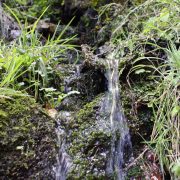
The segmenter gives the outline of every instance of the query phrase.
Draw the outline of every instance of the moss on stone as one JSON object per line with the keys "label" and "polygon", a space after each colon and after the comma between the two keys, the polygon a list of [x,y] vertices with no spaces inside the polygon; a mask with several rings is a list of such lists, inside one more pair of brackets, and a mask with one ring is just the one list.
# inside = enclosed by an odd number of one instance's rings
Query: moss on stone
{"label": "moss on stone", "polygon": [[77,118],[78,122],[82,124],[83,123],[85,122],[86,124],[88,120],[88,123],[91,123],[94,119],[95,114],[94,114],[96,106],[98,109],[98,103],[100,98],[98,96],[96,99],[89,103],[88,103],[81,109],[80,110],[78,113]]}
{"label": "moss on stone", "polygon": [[55,162],[56,148],[55,142],[56,136],[53,134],[54,130],[54,121],[47,116],[42,110],[35,102],[33,98],[27,97],[12,97],[12,99],[8,99],[0,98],[0,162],[0,178],[11,178],[15,179],[30,178],[40,178],[49,175],[49,177],[53,177],[52,167]]}
{"label": "moss on stone", "polygon": [[73,131],[69,137],[70,145],[68,149],[71,156],[73,160],[73,166],[72,171],[68,174],[68,179],[81,179],[85,177],[88,177],[88,179],[103,179],[106,177],[105,173],[105,169],[107,158],[107,153],[109,149],[111,140],[111,133],[104,130],[98,126],[98,118],[100,110],[100,104],[103,96],[99,94],[99,96],[95,98],[92,102],[86,104],[83,108],[79,110],[75,119],[77,125],[75,129],[71,130]]}
{"label": "moss on stone", "polygon": [[142,139],[139,134],[147,140],[150,136],[153,122],[152,121],[152,110],[149,106],[148,108],[148,104],[150,101],[152,97],[153,99],[152,93],[154,89],[154,85],[150,80],[149,82],[145,81],[136,82],[136,84],[133,84],[130,89],[129,86],[124,84],[124,85],[121,89],[121,98],[124,111],[124,112],[126,116],[129,121],[130,130],[131,134],[131,138],[133,143],[133,145],[140,144],[140,143]]}
{"label": "moss on stone", "polygon": [[137,178],[142,176],[143,172],[141,168],[140,167],[136,165],[136,166],[130,168],[128,171],[127,177],[124,179],[128,180],[132,178],[133,177]]}

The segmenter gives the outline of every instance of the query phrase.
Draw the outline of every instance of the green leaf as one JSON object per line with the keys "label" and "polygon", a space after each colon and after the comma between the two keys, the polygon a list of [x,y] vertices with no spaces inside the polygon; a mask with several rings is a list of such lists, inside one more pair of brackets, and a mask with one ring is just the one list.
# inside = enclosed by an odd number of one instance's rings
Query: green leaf
{"label": "green leaf", "polygon": [[12,130],[20,130],[20,127],[16,126],[12,128],[14,129]]}
{"label": "green leaf", "polygon": [[8,115],[5,111],[1,110],[0,111],[0,116],[3,117],[7,117]]}
{"label": "green leaf", "polygon": [[47,92],[52,92],[56,91],[56,89],[52,87],[48,87],[50,88],[43,88],[39,89],[40,91],[45,90]]}
{"label": "green leaf", "polygon": [[180,106],[175,106],[172,111],[171,113],[172,117],[176,116],[180,111]]}
{"label": "green leaf", "polygon": [[177,177],[180,177],[180,162],[178,162],[173,166],[172,171]]}
{"label": "green leaf", "polygon": [[18,146],[17,145],[16,150],[23,150],[24,146]]}
{"label": "green leaf", "polygon": [[145,72],[145,69],[138,69],[140,70],[136,70],[135,73],[136,74],[140,74]]}
{"label": "green leaf", "polygon": [[164,8],[161,12],[160,16],[160,20],[164,22],[168,22],[169,20],[169,15],[170,17],[169,12],[167,8]]}
{"label": "green leaf", "polygon": [[160,20],[161,18],[161,21],[166,22],[168,22],[169,18],[169,13],[165,13],[167,14],[163,14],[163,16],[161,16]]}

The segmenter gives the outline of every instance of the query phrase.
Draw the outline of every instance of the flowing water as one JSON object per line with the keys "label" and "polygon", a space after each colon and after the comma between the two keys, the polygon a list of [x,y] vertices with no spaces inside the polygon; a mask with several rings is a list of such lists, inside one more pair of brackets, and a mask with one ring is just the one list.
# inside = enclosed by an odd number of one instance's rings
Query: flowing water
{"label": "flowing water", "polygon": [[120,98],[119,84],[119,80],[118,67],[119,61],[112,56],[112,57],[107,58],[106,63],[107,69],[108,89],[107,101],[109,110],[111,127],[112,136],[111,149],[110,157],[109,161],[107,165],[107,172],[108,174],[114,172],[115,172],[117,180],[123,180],[125,179],[125,175],[123,171],[123,167],[131,155],[131,143],[130,138],[129,131],[126,120],[122,111],[121,103]]}
{"label": "flowing water", "polygon": [[[57,164],[54,171],[55,171],[56,177],[55,179],[58,180],[65,180],[66,178],[67,173],[69,169],[71,166],[71,160],[67,153],[66,154],[65,148],[65,144],[66,144],[65,140],[66,132],[62,129],[60,124],[58,124],[56,129],[56,133],[58,138],[58,146],[60,147],[59,151],[57,155]],[[59,120],[60,122],[60,119]]]}
{"label": "flowing water", "polygon": [[[56,176],[55,179],[58,180],[66,180],[67,175],[72,165],[72,161],[68,154],[66,152],[66,139],[67,133],[61,124],[61,121],[65,120],[66,121],[70,120],[72,118],[70,113],[67,111],[60,111],[60,112],[57,117],[56,121],[57,121],[56,133],[58,138],[57,142],[59,147],[59,151],[57,155],[57,164],[55,168],[54,166],[55,176]],[[72,75],[72,77],[68,77],[64,79],[65,92],[68,96],[72,94],[79,94],[79,92],[75,91],[70,91],[68,86],[71,81],[76,78],[80,75],[80,71],[79,66],[76,66],[76,70],[75,74]]]}
{"label": "flowing water", "polygon": [[[106,172],[107,176],[116,174],[114,179],[121,180],[125,180],[125,174],[123,170],[125,164],[128,160],[131,155],[131,144],[128,126],[122,110],[120,98],[119,84],[118,65],[119,63],[117,59],[116,60],[112,54],[112,57],[108,57],[105,61],[107,79],[108,83],[108,91],[106,97],[105,95],[105,100],[102,106],[103,112],[104,113],[108,114],[107,119],[109,123],[109,130],[112,136],[111,140],[111,144],[108,162],[107,161],[106,168]],[[65,180],[67,174],[71,168],[72,163],[65,150],[65,140],[66,132],[59,127],[61,126],[59,123],[57,130],[57,134],[59,138],[59,144],[60,148],[59,153],[57,157],[57,165],[55,169],[56,176],[56,180]],[[76,72],[76,76],[80,76],[79,67]],[[65,114],[63,118],[68,118]],[[100,125],[103,127],[103,124]]]}

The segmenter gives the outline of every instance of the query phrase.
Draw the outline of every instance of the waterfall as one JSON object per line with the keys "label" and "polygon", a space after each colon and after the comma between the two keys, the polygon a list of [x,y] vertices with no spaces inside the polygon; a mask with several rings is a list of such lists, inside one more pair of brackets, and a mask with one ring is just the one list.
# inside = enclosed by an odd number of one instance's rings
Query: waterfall
{"label": "waterfall", "polygon": [[[99,157],[103,154],[109,159],[104,159],[104,165],[101,171],[95,166],[90,169],[90,167],[87,167],[87,174],[92,172],[92,174],[96,176],[95,171],[103,172],[103,176],[107,178],[112,179],[123,180],[125,179],[125,173],[123,169],[128,161],[131,154],[131,143],[130,138],[129,131],[125,117],[122,110],[120,98],[118,66],[119,62],[118,60],[114,58],[114,53],[109,53],[112,54],[104,59],[98,59],[98,63],[105,63],[103,67],[106,67],[106,75],[108,90],[105,95],[102,96],[99,106],[100,107],[97,113],[96,120],[92,126],[90,126],[90,132],[87,136],[93,132],[99,132],[99,128],[106,133],[103,135],[110,134],[108,141],[110,145],[102,151]],[[79,152],[77,152],[81,154],[74,154],[74,157],[69,157],[68,153],[68,148],[67,143],[69,143],[71,134],[71,130],[70,129],[68,138],[66,130],[60,122],[70,122],[71,118],[71,112],[73,116],[74,115],[72,112],[61,110],[58,117],[59,123],[57,129],[57,134],[59,138],[58,142],[60,147],[59,152],[57,156],[57,164],[55,170],[56,176],[56,180],[65,180],[68,176],[71,171],[77,167],[77,170],[81,165],[77,165],[73,163],[73,159],[84,155],[83,149]],[[81,75],[79,66],[77,66],[75,74],[71,76],[70,79],[77,78]],[[97,157],[93,156],[92,154],[84,160],[90,160]],[[65,89],[69,89],[69,83],[67,83],[67,88]],[[94,144],[98,145],[98,139]],[[86,147],[88,143],[83,145]],[[69,77],[66,77],[66,81],[69,78]],[[72,102],[76,104],[76,101]],[[81,143],[86,143],[85,141]],[[93,140],[96,141],[96,139]],[[78,80],[77,85],[78,85]]]}
{"label": "waterfall", "polygon": [[119,83],[119,79],[118,68],[119,60],[115,59],[114,55],[112,53],[106,60],[107,72],[108,88],[107,101],[108,105],[106,106],[108,109],[110,117],[111,129],[112,134],[111,151],[109,161],[106,170],[107,174],[110,174],[115,173],[115,179],[119,180],[123,180],[125,179],[123,169],[125,162],[129,157],[131,154],[131,144],[128,126],[127,125],[126,119],[122,111],[121,103],[120,98]]}
{"label": "waterfall", "polygon": [[[66,131],[63,127],[61,123],[61,121],[66,121],[66,122],[72,118],[70,112],[61,110],[56,118],[57,122],[56,132],[57,136],[57,142],[59,149],[56,159],[57,159],[57,163],[55,167],[54,166],[55,178],[57,180],[66,180],[68,172],[69,172],[73,163],[71,157],[67,154],[66,149],[67,142],[66,141],[67,132]],[[80,76],[80,71],[79,66],[78,64],[75,68],[76,71],[74,75],[69,77],[69,76],[64,79],[65,93],[67,94],[63,97],[71,96],[69,95],[79,94],[79,92],[77,91],[70,91],[69,88],[69,83],[74,79]]]}

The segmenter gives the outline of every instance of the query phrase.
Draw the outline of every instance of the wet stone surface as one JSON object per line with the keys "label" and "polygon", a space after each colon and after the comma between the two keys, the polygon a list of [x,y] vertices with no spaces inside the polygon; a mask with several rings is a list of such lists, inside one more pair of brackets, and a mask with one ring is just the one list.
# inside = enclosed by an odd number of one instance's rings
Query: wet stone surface
{"label": "wet stone surface", "polygon": [[53,179],[55,175],[52,169],[53,165],[56,161],[56,134],[54,134],[55,126],[55,121],[50,118],[44,113],[42,109],[35,104],[34,100],[29,97],[14,97],[12,100],[0,98],[0,103],[0,165],[0,179],[40,179],[46,177]]}

